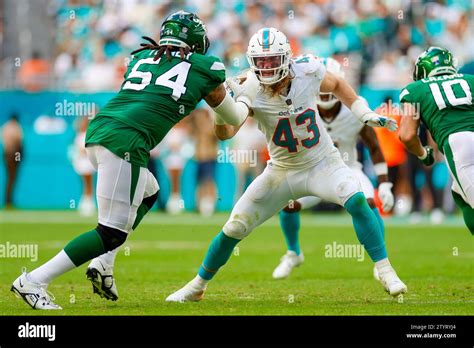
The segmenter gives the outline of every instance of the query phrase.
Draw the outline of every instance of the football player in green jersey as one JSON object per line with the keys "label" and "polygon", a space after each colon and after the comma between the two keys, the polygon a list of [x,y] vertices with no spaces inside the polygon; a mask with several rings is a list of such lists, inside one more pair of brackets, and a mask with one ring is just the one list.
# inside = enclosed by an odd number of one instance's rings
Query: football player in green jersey
{"label": "football player in green jersey", "polygon": [[399,135],[407,150],[417,156],[426,165],[432,165],[434,161],[433,151],[431,147],[422,145],[417,133],[420,122],[423,122],[430,132],[439,149],[444,155],[453,180],[452,193],[456,203],[462,211],[466,225],[474,235],[474,106],[473,102],[474,80],[474,75],[464,75],[457,72],[452,54],[448,50],[438,47],[430,47],[417,58],[413,76],[414,82],[405,87],[400,94],[400,101],[405,104],[402,108],[406,117],[402,117]]}
{"label": "football player in green jersey", "polygon": [[243,92],[233,100],[224,87],[225,68],[218,58],[205,55],[209,46],[205,25],[195,14],[179,11],[169,16],[163,23],[158,44],[152,39],[145,37],[149,42],[134,52],[120,90],[96,116],[90,123],[86,137],[86,147],[89,158],[98,172],[97,184],[98,226],[72,240],[52,259],[29,273],[23,272],[14,282],[11,289],[34,309],[62,309],[53,300],[46,290],[49,283],[57,277],[92,259],[87,270],[87,278],[92,281],[94,293],[111,300],[116,300],[118,295],[113,276],[113,266],[117,250],[125,241],[129,233],[136,229],[143,217],[155,202],[159,188],[156,180],[147,168],[149,153],[164,137],[171,128],[194,109],[203,98],[225,122],[239,126],[248,115],[249,109],[258,87],[258,80],[251,74],[246,75],[249,80]]}

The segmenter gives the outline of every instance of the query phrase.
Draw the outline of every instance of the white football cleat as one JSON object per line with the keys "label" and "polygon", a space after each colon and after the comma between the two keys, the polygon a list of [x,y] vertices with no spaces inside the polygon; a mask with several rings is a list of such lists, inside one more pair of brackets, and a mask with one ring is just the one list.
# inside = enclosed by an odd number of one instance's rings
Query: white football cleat
{"label": "white football cleat", "polygon": [[189,282],[182,288],[170,295],[166,298],[166,302],[191,302],[189,301],[195,302],[199,301],[203,299],[205,290],[206,290],[207,286],[202,287],[195,284],[194,280]]}
{"label": "white football cleat", "polygon": [[288,277],[294,267],[298,267],[300,265],[304,262],[304,256],[302,252],[298,255],[293,251],[289,250],[281,259],[280,263],[274,270],[272,275],[274,279],[283,279]]}
{"label": "white football cleat", "polygon": [[103,262],[98,258],[94,258],[90,263],[87,269],[86,273],[87,279],[91,281],[93,288],[93,292],[98,294],[99,296],[108,300],[116,301],[118,298],[118,293],[113,275],[113,268]]}
{"label": "white football cleat", "polygon": [[400,279],[397,275],[395,271],[390,267],[392,269],[382,272],[378,273],[379,276],[379,280],[383,286],[386,292],[388,292],[391,296],[396,297],[401,294],[407,293],[407,287]]}
{"label": "white football cleat", "polygon": [[380,281],[379,273],[376,267],[374,265],[373,270],[373,276],[375,280]]}
{"label": "white football cleat", "polygon": [[26,303],[34,309],[47,310],[60,310],[63,308],[53,302],[55,298],[52,294],[47,292],[47,284],[38,284],[31,281],[27,279],[27,274],[25,271],[12,283],[11,291],[14,292],[17,297],[21,297]]}

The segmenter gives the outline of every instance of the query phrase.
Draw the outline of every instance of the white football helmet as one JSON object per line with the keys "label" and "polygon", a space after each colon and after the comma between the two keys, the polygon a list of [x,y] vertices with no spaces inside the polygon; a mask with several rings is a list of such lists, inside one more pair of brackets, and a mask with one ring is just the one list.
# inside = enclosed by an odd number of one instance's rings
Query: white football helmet
{"label": "white football helmet", "polygon": [[256,75],[259,81],[263,84],[270,85],[280,81],[288,75],[289,71],[289,65],[292,54],[291,48],[288,40],[285,34],[274,28],[262,28],[256,33],[250,39],[246,55],[251,68]]}
{"label": "white football helmet", "polygon": [[[333,93],[325,93],[321,92],[316,96],[318,106],[326,110],[330,109],[339,101]],[[344,72],[340,63],[334,59],[329,57],[322,60],[325,66],[327,71],[339,77],[344,78]]]}

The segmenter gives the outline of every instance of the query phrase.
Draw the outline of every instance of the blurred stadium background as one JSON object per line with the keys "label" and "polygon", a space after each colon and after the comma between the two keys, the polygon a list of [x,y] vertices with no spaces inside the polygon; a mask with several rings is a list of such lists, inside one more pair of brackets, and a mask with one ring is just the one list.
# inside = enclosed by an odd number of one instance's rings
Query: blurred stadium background
{"label": "blurred stadium background", "polygon": [[[172,1],[146,0],[91,0],[87,1],[61,0],[0,0],[0,124],[2,128],[2,153],[19,153],[15,161],[0,159],[0,206],[4,208],[29,209],[83,209],[82,214],[93,215],[93,209],[80,204],[91,193],[83,189],[85,177],[81,180],[74,162],[80,154],[80,135],[90,117],[113,96],[120,86],[130,52],[139,46],[142,35],[158,38],[161,22],[168,14],[179,9],[195,11],[207,25],[211,45],[209,54],[223,58],[229,77],[248,67],[245,52],[249,37],[262,26],[275,26],[288,35],[295,55],[309,53],[324,57],[333,56],[343,65],[346,76],[375,109],[384,102],[396,106],[400,89],[411,81],[413,63],[418,54],[430,45],[440,45],[452,50],[464,72],[474,71],[474,46],[472,42],[474,6],[471,0],[422,1],[390,0],[297,0],[293,1],[195,0]],[[210,215],[215,207],[217,211],[229,211],[245,187],[263,168],[267,155],[264,142],[255,125],[250,123],[232,141],[220,142],[213,136],[209,109],[203,106],[168,134],[165,142],[154,150],[150,167],[155,169],[161,186],[160,198],[156,209],[177,213],[182,210],[195,211]],[[412,222],[420,221],[422,212],[428,212],[432,223],[441,223],[445,216],[456,212],[450,193],[450,179],[441,155],[434,167],[426,169],[412,156],[406,154],[395,136],[379,131],[378,136],[395,182],[396,204],[393,215],[408,216]],[[226,149],[255,150],[254,157],[239,161],[218,160]],[[367,150],[361,144],[360,153],[367,173],[375,179]],[[396,108],[380,109],[396,117]],[[314,210],[331,210],[337,207],[323,205]],[[422,131],[425,141],[430,141],[429,136]]]}

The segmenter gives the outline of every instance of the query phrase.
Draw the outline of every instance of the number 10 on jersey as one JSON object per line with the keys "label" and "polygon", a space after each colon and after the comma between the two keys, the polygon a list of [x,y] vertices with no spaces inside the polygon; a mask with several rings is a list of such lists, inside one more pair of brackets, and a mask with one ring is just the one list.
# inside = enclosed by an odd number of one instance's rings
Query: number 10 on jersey
{"label": "number 10 on jersey", "polygon": [[[316,115],[315,111],[311,109],[307,109],[296,117],[295,120],[297,126],[307,124],[306,130],[311,136],[302,140],[301,141],[301,145],[308,149],[315,146],[319,143],[320,133],[316,121]],[[289,118],[281,118],[278,122],[272,140],[275,145],[286,148],[290,152],[297,152],[298,139],[294,137]]]}

